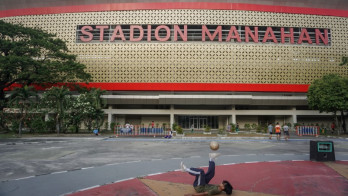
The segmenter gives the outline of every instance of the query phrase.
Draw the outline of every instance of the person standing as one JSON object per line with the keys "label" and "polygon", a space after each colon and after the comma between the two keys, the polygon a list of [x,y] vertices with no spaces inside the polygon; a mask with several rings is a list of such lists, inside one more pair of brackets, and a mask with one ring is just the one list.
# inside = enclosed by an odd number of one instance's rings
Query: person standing
{"label": "person standing", "polygon": [[336,123],[332,122],[331,127],[331,133],[334,134],[335,128],[335,124]]}
{"label": "person standing", "polygon": [[284,135],[285,140],[287,141],[289,138],[289,128],[286,123],[283,127]]}
{"label": "person standing", "polygon": [[277,121],[275,128],[275,132],[277,136],[277,140],[279,141],[280,140],[281,132],[281,127]]}
{"label": "person standing", "polygon": [[238,134],[239,130],[239,124],[237,122],[236,127],[236,131]]}
{"label": "person standing", "polygon": [[273,128],[272,123],[269,123],[268,129],[269,135],[269,139],[272,139]]}

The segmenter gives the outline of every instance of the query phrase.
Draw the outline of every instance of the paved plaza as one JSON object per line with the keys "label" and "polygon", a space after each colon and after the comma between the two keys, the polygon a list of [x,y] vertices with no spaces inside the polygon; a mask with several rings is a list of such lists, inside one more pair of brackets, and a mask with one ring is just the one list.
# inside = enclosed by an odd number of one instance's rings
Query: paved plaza
{"label": "paved plaza", "polygon": [[[160,195],[181,195],[194,192],[192,186],[193,178],[189,174],[178,171],[180,163],[183,160],[188,167],[200,167],[205,168],[208,164],[209,142],[216,139],[220,144],[219,151],[222,155],[216,160],[217,167],[216,176],[211,183],[218,183],[224,179],[230,181],[234,187],[234,195],[347,195],[348,191],[348,140],[344,138],[308,137],[294,137],[287,141],[270,140],[266,137],[248,138],[237,137],[231,138],[177,138],[168,140],[161,138],[119,138],[97,137],[75,138],[35,138],[2,140],[0,144],[1,148],[0,166],[0,195]],[[337,162],[315,162],[309,161],[309,140],[329,140],[334,142],[336,158]]]}

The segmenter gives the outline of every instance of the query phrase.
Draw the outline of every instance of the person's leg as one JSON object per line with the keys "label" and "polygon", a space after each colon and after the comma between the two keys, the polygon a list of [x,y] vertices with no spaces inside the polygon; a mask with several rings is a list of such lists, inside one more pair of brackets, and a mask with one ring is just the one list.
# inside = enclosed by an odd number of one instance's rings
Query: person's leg
{"label": "person's leg", "polygon": [[183,172],[187,172],[191,175],[195,176],[195,179],[193,185],[194,187],[202,185],[203,185],[207,184],[205,182],[205,173],[203,169],[197,168],[187,168],[183,163],[182,161],[181,164],[181,169]]}
{"label": "person's leg", "polygon": [[209,161],[209,165],[207,173],[205,175],[205,182],[207,185],[214,176],[215,174],[215,162],[213,161]]}

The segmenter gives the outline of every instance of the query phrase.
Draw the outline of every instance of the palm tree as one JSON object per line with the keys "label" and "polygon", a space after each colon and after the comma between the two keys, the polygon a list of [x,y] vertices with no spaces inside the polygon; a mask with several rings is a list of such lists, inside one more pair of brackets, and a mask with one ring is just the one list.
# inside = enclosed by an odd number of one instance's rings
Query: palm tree
{"label": "palm tree", "polygon": [[53,87],[44,93],[44,99],[46,103],[46,104],[51,111],[49,112],[53,112],[57,115],[55,117],[56,123],[56,130],[58,134],[59,134],[63,126],[63,119],[65,115],[68,108],[70,97],[70,93],[69,89],[63,86],[61,87]]}
{"label": "palm tree", "polygon": [[19,133],[19,137],[21,137],[23,122],[29,111],[34,102],[33,97],[38,98],[38,96],[35,90],[31,85],[30,87],[26,85],[24,87],[20,88],[15,88],[10,96],[10,101],[8,102],[12,105],[14,105],[19,108],[20,114],[18,133]]}

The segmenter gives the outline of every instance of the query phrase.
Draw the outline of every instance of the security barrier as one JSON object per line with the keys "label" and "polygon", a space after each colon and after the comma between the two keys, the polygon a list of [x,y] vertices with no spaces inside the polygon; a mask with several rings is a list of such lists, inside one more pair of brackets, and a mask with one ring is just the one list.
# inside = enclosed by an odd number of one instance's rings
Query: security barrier
{"label": "security barrier", "polygon": [[129,125],[121,126],[123,125],[118,125],[113,128],[114,134],[116,137],[121,136],[155,136],[153,137],[160,136],[165,136],[169,134],[170,132],[169,127],[168,130],[165,130],[165,128],[159,127],[161,128],[143,127],[139,125]]}
{"label": "security barrier", "polygon": [[314,136],[318,136],[320,132],[319,130],[320,130],[319,126],[298,126],[297,125],[296,130],[297,135],[302,136],[307,135]]}

